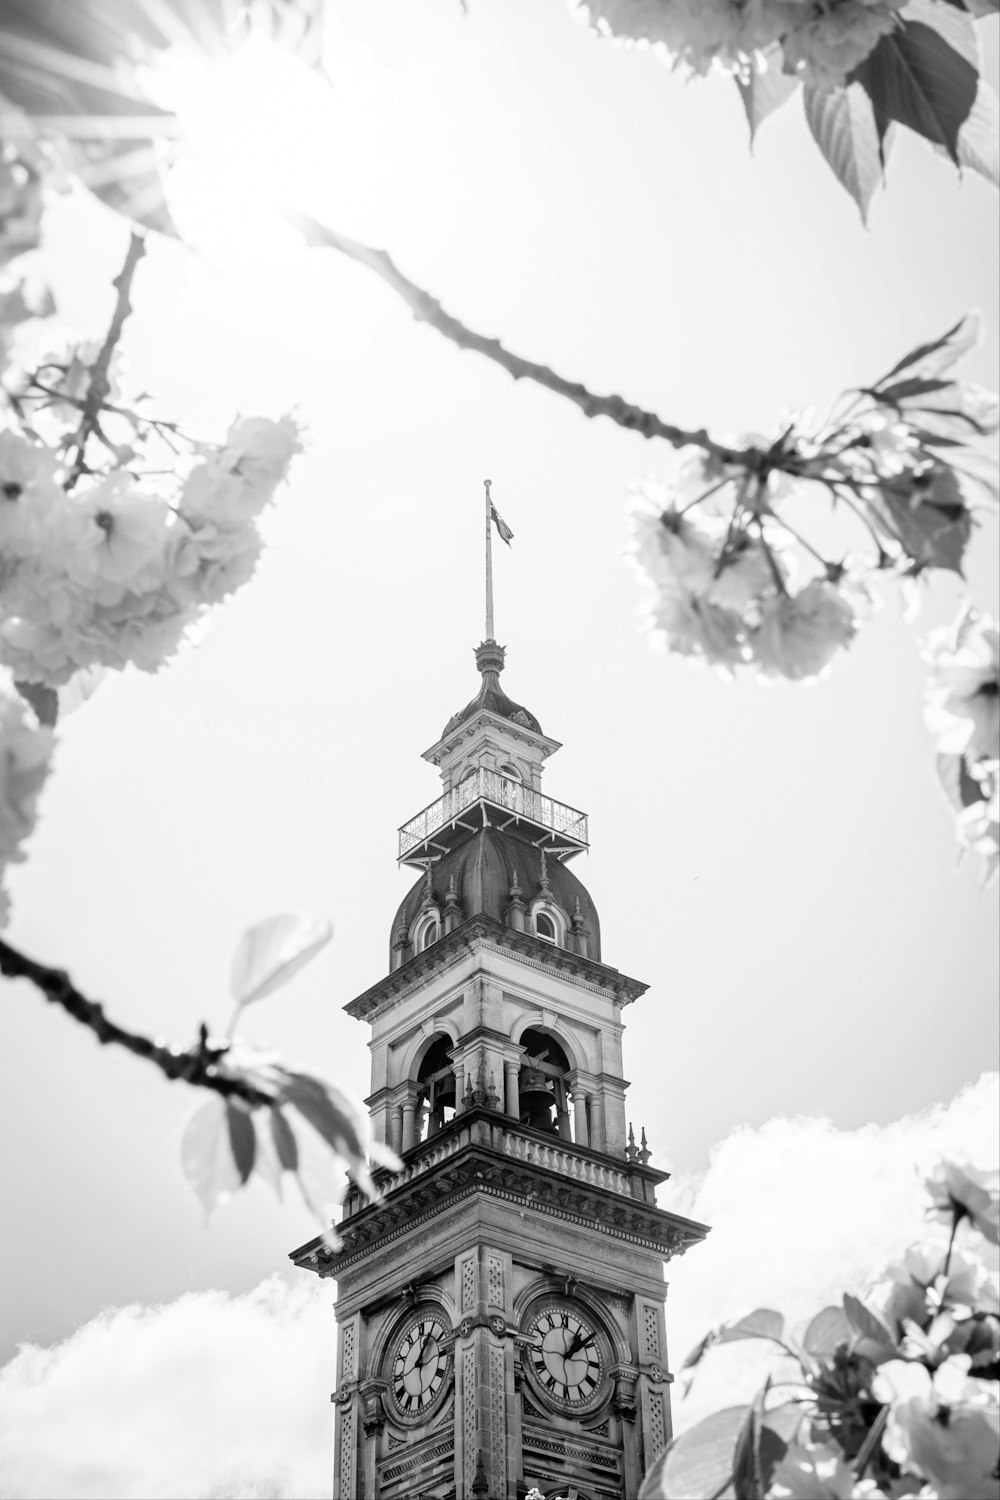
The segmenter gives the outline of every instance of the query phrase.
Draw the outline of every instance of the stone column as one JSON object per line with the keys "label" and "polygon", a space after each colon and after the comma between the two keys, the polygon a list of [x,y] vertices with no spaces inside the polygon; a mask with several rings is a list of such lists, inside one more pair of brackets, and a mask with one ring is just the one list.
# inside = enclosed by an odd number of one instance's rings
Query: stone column
{"label": "stone column", "polygon": [[604,1100],[602,1092],[595,1092],[590,1095],[590,1117],[589,1124],[590,1144],[593,1149],[601,1151],[606,1150],[605,1137]]}
{"label": "stone column", "polygon": [[520,1114],[519,1097],[519,1065],[517,1059],[504,1061],[505,1089],[505,1113],[517,1120]]}
{"label": "stone column", "polygon": [[574,1109],[574,1138],[577,1145],[584,1147],[589,1146],[589,1139],[587,1119],[587,1104],[588,1094],[578,1087],[573,1090],[572,1096]]}
{"label": "stone column", "polygon": [[403,1103],[401,1107],[402,1117],[402,1138],[401,1149],[404,1154],[416,1144],[415,1121],[416,1099],[411,1095]]}
{"label": "stone column", "polygon": [[398,1154],[402,1149],[403,1129],[403,1112],[402,1105],[396,1104],[392,1106],[390,1117],[390,1134],[389,1143],[394,1151]]}

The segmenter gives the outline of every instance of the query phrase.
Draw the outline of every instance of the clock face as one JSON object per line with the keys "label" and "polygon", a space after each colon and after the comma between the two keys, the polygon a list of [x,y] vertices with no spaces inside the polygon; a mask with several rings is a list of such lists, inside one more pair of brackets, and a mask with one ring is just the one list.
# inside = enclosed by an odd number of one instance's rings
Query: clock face
{"label": "clock face", "polygon": [[388,1369],[389,1386],[392,1400],[398,1414],[412,1420],[425,1415],[443,1392],[448,1368],[448,1355],[441,1349],[448,1332],[439,1315],[431,1311],[415,1314],[397,1336],[390,1350]]}
{"label": "clock face", "polygon": [[536,1313],[528,1325],[528,1332],[535,1338],[528,1352],[529,1366],[537,1384],[548,1399],[561,1405],[576,1408],[591,1404],[601,1387],[604,1364],[597,1330],[580,1313],[567,1307],[551,1305]]}

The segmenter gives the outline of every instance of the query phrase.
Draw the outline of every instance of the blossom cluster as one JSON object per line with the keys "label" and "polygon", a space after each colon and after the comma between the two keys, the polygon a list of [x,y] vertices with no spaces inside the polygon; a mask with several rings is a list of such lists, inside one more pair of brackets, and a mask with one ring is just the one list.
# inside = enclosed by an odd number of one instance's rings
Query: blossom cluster
{"label": "blossom cluster", "polygon": [[[146,416],[125,401],[114,345],[67,339],[53,351],[56,335],[23,291],[23,283],[14,283],[0,309],[11,352],[2,374],[0,428],[0,674],[0,866],[22,856],[51,749],[51,733],[36,722],[33,709],[50,725],[63,706],[106,669],[158,670],[211,608],[251,578],[262,552],[260,519],[301,446],[297,426],[291,419],[240,418],[220,445],[185,441],[173,426]],[[36,179],[0,160],[0,234],[8,235],[13,252],[31,247],[35,235]]]}
{"label": "blossom cluster", "polygon": [[1000,864],[1000,631],[996,622],[968,608],[954,627],[933,633],[926,648],[930,665],[925,718],[937,744],[939,778],[957,813],[956,826],[959,844],[983,857],[987,880]]}
{"label": "blossom cluster", "polygon": [[[970,316],[938,340],[911,351],[875,385],[845,395],[825,423],[789,419],[772,441],[755,438],[683,450],[669,481],[638,485],[630,509],[629,559],[645,585],[647,620],[653,644],[732,673],[740,667],[767,677],[799,681],[819,677],[853,640],[873,601],[871,583],[880,574],[911,582],[933,568],[960,573],[978,513],[1000,499],[995,463],[976,444],[1000,426],[997,397],[977,386],[955,379],[951,369],[978,337],[978,321]],[[967,612],[958,626],[931,639],[928,720],[938,738],[940,778],[960,811],[959,839],[994,863],[998,850],[998,658],[996,625]],[[837,551],[831,556],[831,523],[837,535]]]}
{"label": "blossom cluster", "polygon": [[[829,420],[818,426],[793,418],[772,441],[749,438],[730,445],[685,449],[668,484],[639,485],[631,516],[630,558],[649,589],[649,622],[657,645],[731,670],[744,664],[766,675],[798,679],[818,676],[857,632],[873,572],[913,577],[934,566],[959,572],[977,506],[998,500],[995,466],[971,445],[1000,426],[1000,411],[995,395],[951,377],[950,368],[978,337],[978,320],[969,317],[936,342],[911,352],[874,386],[845,396]],[[818,499],[832,502],[864,545],[830,559],[792,524]]]}
{"label": "blossom cluster", "polygon": [[[38,797],[49,773],[54,740],[53,730],[40,725],[33,710],[17,691],[8,673],[0,671],[0,882],[7,865],[25,859],[24,845],[34,828]],[[0,928],[6,923],[9,910],[8,895],[0,884]]]}
{"label": "blossom cluster", "polygon": [[822,5],[809,0],[571,0],[577,13],[597,32],[616,39],[653,45],[670,62],[701,76],[716,69],[747,76],[765,66],[768,55],[780,49],[782,70],[823,91],[839,88],[893,27],[897,13],[904,9],[909,0],[827,0]]}
{"label": "blossom cluster", "polygon": [[203,449],[168,498],[160,486],[123,467],[90,477],[75,490],[65,489],[66,465],[56,449],[9,428],[0,433],[0,659],[19,680],[59,689],[83,668],[135,666],[151,672],[160,668],[204,611],[250,579],[262,550],[258,521],[300,444],[293,421],[255,418],[236,421],[220,449]]}
{"label": "blossom cluster", "polygon": [[[864,1301],[846,1294],[842,1306],[820,1310],[798,1339],[785,1330],[781,1314],[762,1308],[711,1333],[689,1357],[685,1367],[693,1370],[713,1345],[748,1338],[768,1340],[798,1363],[800,1379],[766,1386],[753,1406],[732,1408],[707,1420],[719,1442],[719,1475],[706,1472],[707,1442],[697,1425],[674,1442],[646,1478],[640,1500],[669,1500],[692,1493],[690,1483],[697,1477],[700,1493],[727,1491],[772,1500],[992,1500],[1000,1498],[1000,1287],[978,1252],[982,1240],[995,1247],[1000,1239],[1000,1173],[949,1160],[940,1164],[927,1181],[928,1216],[946,1226],[947,1240],[913,1246],[872,1287]],[[974,1244],[955,1245],[962,1227]],[[780,1396],[788,1388],[798,1393],[791,1401]],[[731,1418],[724,1435],[719,1422]]]}

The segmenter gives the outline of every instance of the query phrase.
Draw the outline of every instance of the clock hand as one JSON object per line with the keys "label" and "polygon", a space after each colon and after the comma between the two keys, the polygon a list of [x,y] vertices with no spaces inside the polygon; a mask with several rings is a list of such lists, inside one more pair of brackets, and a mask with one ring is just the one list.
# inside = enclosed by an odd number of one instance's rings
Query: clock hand
{"label": "clock hand", "polygon": [[567,1349],[564,1352],[563,1358],[568,1361],[578,1352],[587,1347],[592,1341],[594,1336],[592,1333],[584,1337],[582,1329],[577,1331]]}

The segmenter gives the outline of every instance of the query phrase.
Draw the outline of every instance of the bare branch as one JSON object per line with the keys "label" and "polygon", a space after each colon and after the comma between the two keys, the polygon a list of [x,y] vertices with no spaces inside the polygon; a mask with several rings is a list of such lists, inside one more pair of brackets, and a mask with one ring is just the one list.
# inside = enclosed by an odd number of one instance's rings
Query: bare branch
{"label": "bare branch", "polygon": [[198,1043],[190,1049],[176,1049],[137,1033],[126,1030],[108,1019],[101,1004],[90,1000],[77,990],[65,972],[41,965],[0,939],[0,971],[9,978],[27,978],[51,1001],[93,1032],[101,1044],[115,1044],[154,1063],[169,1080],[179,1080],[210,1090],[226,1098],[238,1097],[251,1106],[270,1106],[274,1102],[271,1096],[239,1077],[227,1075],[219,1069],[229,1046],[210,1043],[207,1028],[202,1024]]}
{"label": "bare branch", "polygon": [[129,246],[122,270],[112,283],[117,293],[116,303],[109,328],[96,360],[91,368],[89,383],[82,407],[81,421],[71,443],[76,455],[64,487],[69,491],[86,471],[85,452],[89,437],[98,429],[100,413],[110,391],[109,369],[112,357],[126,321],[132,310],[130,295],[133,278],[139,261],[145,253],[145,238],[134,230],[130,236]]}
{"label": "bare branch", "polygon": [[297,211],[287,210],[287,218],[299,228],[309,245],[331,247],[375,273],[407,303],[416,319],[430,324],[460,348],[474,350],[506,370],[515,380],[528,379],[575,403],[587,417],[605,416],[617,424],[648,439],[661,438],[676,447],[694,445],[724,461],[747,463],[747,452],[715,443],[704,429],[690,432],[662,420],[659,416],[629,402],[619,395],[598,395],[580,383],[569,381],[546,366],[525,359],[504,347],[498,339],[485,338],[443,310],[439,302],[401,273],[387,253],[354,240]]}

